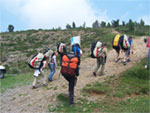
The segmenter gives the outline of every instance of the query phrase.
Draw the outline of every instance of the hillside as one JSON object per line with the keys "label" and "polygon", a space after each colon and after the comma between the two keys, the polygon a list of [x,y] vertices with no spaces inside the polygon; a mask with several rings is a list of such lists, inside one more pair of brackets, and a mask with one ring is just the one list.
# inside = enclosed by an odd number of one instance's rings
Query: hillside
{"label": "hillside", "polygon": [[[63,77],[61,76],[60,78],[58,77],[59,73],[57,69],[57,73],[54,76],[54,81],[50,83],[49,83],[47,87],[39,87],[38,89],[34,90],[31,89],[31,85],[27,85],[8,90],[8,91],[1,94],[1,105],[2,111],[7,112],[46,112],[53,110],[51,109],[57,110],[55,108],[63,106],[63,103],[59,102],[57,98],[62,98],[62,95],[68,95],[68,88],[67,83]],[[117,63],[114,62],[115,56],[115,52],[114,50],[110,50],[108,54],[108,60],[107,60],[105,76],[100,76],[94,77],[92,74],[95,64],[95,59],[87,58],[83,61],[81,63],[80,75],[78,78],[78,82],[76,87],[75,88],[75,102],[84,102],[86,97],[87,101],[86,103],[88,107],[90,105],[91,101],[102,100],[105,96],[105,94],[101,95],[97,95],[93,93],[93,96],[87,96],[82,94],[82,89],[88,84],[93,84],[97,81],[102,83],[103,82],[109,77],[113,75],[117,78],[117,75],[125,71],[134,65],[147,55],[147,49],[142,49],[145,48],[145,44],[143,41],[145,37],[141,37],[141,38],[134,39],[135,48],[134,52],[135,53],[131,55],[131,62],[124,66],[121,62]],[[82,111],[86,110],[86,106],[83,106]],[[64,98],[63,102],[67,102]],[[47,76],[49,72],[50,71],[47,71]],[[78,106],[77,104],[74,106]],[[132,94],[131,97],[132,99]]]}
{"label": "hillside", "polygon": [[114,35],[118,33],[118,30],[122,34],[126,34],[129,36],[133,36],[133,38],[137,37],[144,35],[150,35],[149,33],[150,31],[149,26],[146,26],[142,28],[136,28],[136,31],[130,31],[129,29],[125,27],[111,28],[79,28],[64,30],[41,30],[43,29],[35,30],[19,31],[13,32],[7,33],[9,32],[4,33],[0,33],[1,46],[0,53],[0,58],[7,70],[7,73],[12,74],[18,74],[22,72],[32,72],[32,70],[27,66],[27,62],[30,57],[34,55],[37,51],[43,52],[45,49],[49,48],[53,50],[56,50],[56,46],[58,42],[62,42],[66,44],[67,45],[67,49],[69,52],[70,48],[71,37],[74,36],[80,35],[81,37],[81,48],[83,51],[83,55],[82,59],[84,59],[89,56],[90,52],[90,46],[93,41],[98,40],[102,41],[103,43],[107,43],[110,50],[111,46],[111,42]]}
{"label": "hillside", "polygon": [[2,38],[1,45],[1,55],[3,63],[3,65],[7,68],[7,72],[13,74],[23,72],[29,72],[31,71],[26,64],[29,57],[33,55],[38,51],[42,52],[46,49],[49,48],[53,50],[56,50],[56,46],[58,42],[64,42],[67,46],[67,48],[69,51],[71,39],[72,36],[80,35],[81,37],[81,47],[83,51],[83,58],[85,58],[90,53],[90,49],[89,48],[91,43],[95,40],[100,40],[103,42],[107,42],[109,46],[109,48],[111,47],[110,42],[111,44],[112,37],[115,35],[111,32],[114,30],[105,28],[101,29],[95,29],[87,28],[85,29],[81,29],[61,30],[33,30],[16,32],[8,33],[1,33],[0,36]]}

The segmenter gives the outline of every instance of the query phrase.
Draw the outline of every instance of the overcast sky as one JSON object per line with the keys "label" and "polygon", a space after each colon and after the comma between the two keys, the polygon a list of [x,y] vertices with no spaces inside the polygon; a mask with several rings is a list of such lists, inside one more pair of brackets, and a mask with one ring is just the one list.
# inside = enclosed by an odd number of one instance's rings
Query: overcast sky
{"label": "overcast sky", "polygon": [[7,29],[9,24],[13,24],[15,28],[15,32],[17,30],[40,29],[38,28],[46,29],[59,28],[57,27],[65,28],[66,24],[68,24],[72,25],[73,20],[75,22],[77,27],[78,26],[83,25],[84,21],[85,22],[87,27],[91,27],[93,22],[96,20],[100,21],[110,22],[115,19],[115,20],[119,18],[120,22],[124,21],[128,22],[130,18],[134,21],[136,21],[140,22],[141,18],[145,21],[145,24],[150,25],[150,0],[0,0],[0,32],[8,30]]}

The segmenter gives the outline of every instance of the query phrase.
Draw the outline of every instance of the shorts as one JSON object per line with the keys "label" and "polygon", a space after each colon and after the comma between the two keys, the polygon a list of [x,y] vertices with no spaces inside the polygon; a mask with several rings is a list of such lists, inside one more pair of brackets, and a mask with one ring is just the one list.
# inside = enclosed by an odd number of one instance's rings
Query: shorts
{"label": "shorts", "polygon": [[118,46],[113,46],[113,47],[119,55],[120,52],[120,47]]}

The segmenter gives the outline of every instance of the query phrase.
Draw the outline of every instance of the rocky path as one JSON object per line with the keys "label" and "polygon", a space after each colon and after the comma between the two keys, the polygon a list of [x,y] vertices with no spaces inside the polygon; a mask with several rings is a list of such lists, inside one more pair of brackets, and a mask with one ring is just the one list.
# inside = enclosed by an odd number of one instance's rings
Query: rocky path
{"label": "rocky path", "polygon": [[[29,112],[27,113],[36,112],[47,112],[48,105],[54,105],[58,104],[56,99],[58,94],[65,93],[63,94],[68,94],[68,85],[66,80],[61,76],[59,78],[59,72],[56,72],[54,76],[54,81],[50,82],[47,87],[40,87],[37,89],[31,90],[31,85],[19,87],[14,88],[7,91],[0,95],[0,109],[2,113],[22,113]],[[105,69],[105,75],[103,76],[98,76],[94,77],[92,74],[93,70],[96,65],[96,59],[87,58],[81,63],[80,76],[78,77],[78,81],[76,86],[75,89],[75,102],[78,96],[79,97],[80,97],[82,88],[88,83],[94,83],[97,81],[103,82],[107,77],[113,75],[117,75],[122,72],[134,65],[137,61],[138,62],[147,55],[148,50],[144,42],[144,37],[134,39],[134,54],[131,54],[131,62],[127,63],[125,67],[121,62],[115,63],[114,61],[116,54],[114,50],[109,51],[108,56],[108,58]]]}

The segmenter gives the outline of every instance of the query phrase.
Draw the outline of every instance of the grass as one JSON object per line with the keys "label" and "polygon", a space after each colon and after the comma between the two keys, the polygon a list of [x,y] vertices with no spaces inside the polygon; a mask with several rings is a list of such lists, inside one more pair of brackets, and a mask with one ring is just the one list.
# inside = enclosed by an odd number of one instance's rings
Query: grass
{"label": "grass", "polygon": [[101,102],[98,103],[102,106],[99,106],[99,110],[102,112],[112,112],[123,113],[121,112],[128,113],[148,113],[150,111],[149,106],[150,105],[149,101],[149,97],[147,96],[139,96],[134,98],[123,100],[115,101],[110,98],[108,99],[106,99]]}
{"label": "grass", "polygon": [[54,105],[49,105],[48,108],[49,112],[58,112],[73,113],[79,113],[79,112],[83,113],[88,112],[92,112],[93,109],[97,107],[97,103],[93,102],[88,102],[86,98],[82,99],[83,98],[78,98],[78,102],[71,108],[69,106],[69,99],[67,95],[63,94],[59,94],[57,97],[58,104],[54,107],[52,106]]}
{"label": "grass", "polygon": [[[112,77],[103,83],[97,83],[93,85],[87,85],[83,90],[86,92],[97,92],[97,94],[101,95],[102,93],[100,92],[105,92],[105,99],[104,97],[103,101],[99,101],[100,107],[100,111],[103,112],[145,112],[149,112],[150,110],[149,105],[150,107],[150,101],[149,97],[150,91],[149,87],[150,85],[149,83],[150,79],[149,74],[149,70],[144,69],[144,64],[145,66],[146,59],[141,60],[141,61],[131,68],[122,73],[117,79]],[[99,90],[98,88],[99,86]],[[104,107],[101,107],[102,106]]]}
{"label": "grass", "polygon": [[21,86],[26,85],[30,83],[31,83],[31,82],[33,79],[33,75],[31,74],[15,75],[10,75],[6,74],[5,77],[6,78],[0,79],[0,93],[2,93],[8,90],[9,89],[13,88],[17,86]]}
{"label": "grass", "polygon": [[[149,86],[150,88],[149,79],[150,81],[149,74],[149,70],[144,69],[144,64],[145,66],[146,59],[143,59],[138,63],[134,66],[122,73],[121,73],[119,77],[114,77],[114,75],[110,77],[103,83],[97,82],[94,84],[87,84],[82,90],[82,94],[83,94],[82,98],[78,97],[76,97],[75,106],[71,108],[69,106],[69,99],[68,95],[64,94],[58,94],[57,98],[57,102],[56,106],[51,105],[50,104],[48,108],[49,112],[70,112],[75,113],[82,112],[86,112],[90,113],[95,112],[116,112],[120,113],[121,112],[129,113],[134,112],[146,113],[150,112],[150,107],[149,109],[150,103],[150,91]],[[92,96],[98,96],[98,98],[102,98],[99,100],[91,101],[87,101],[90,96],[92,99]]]}

